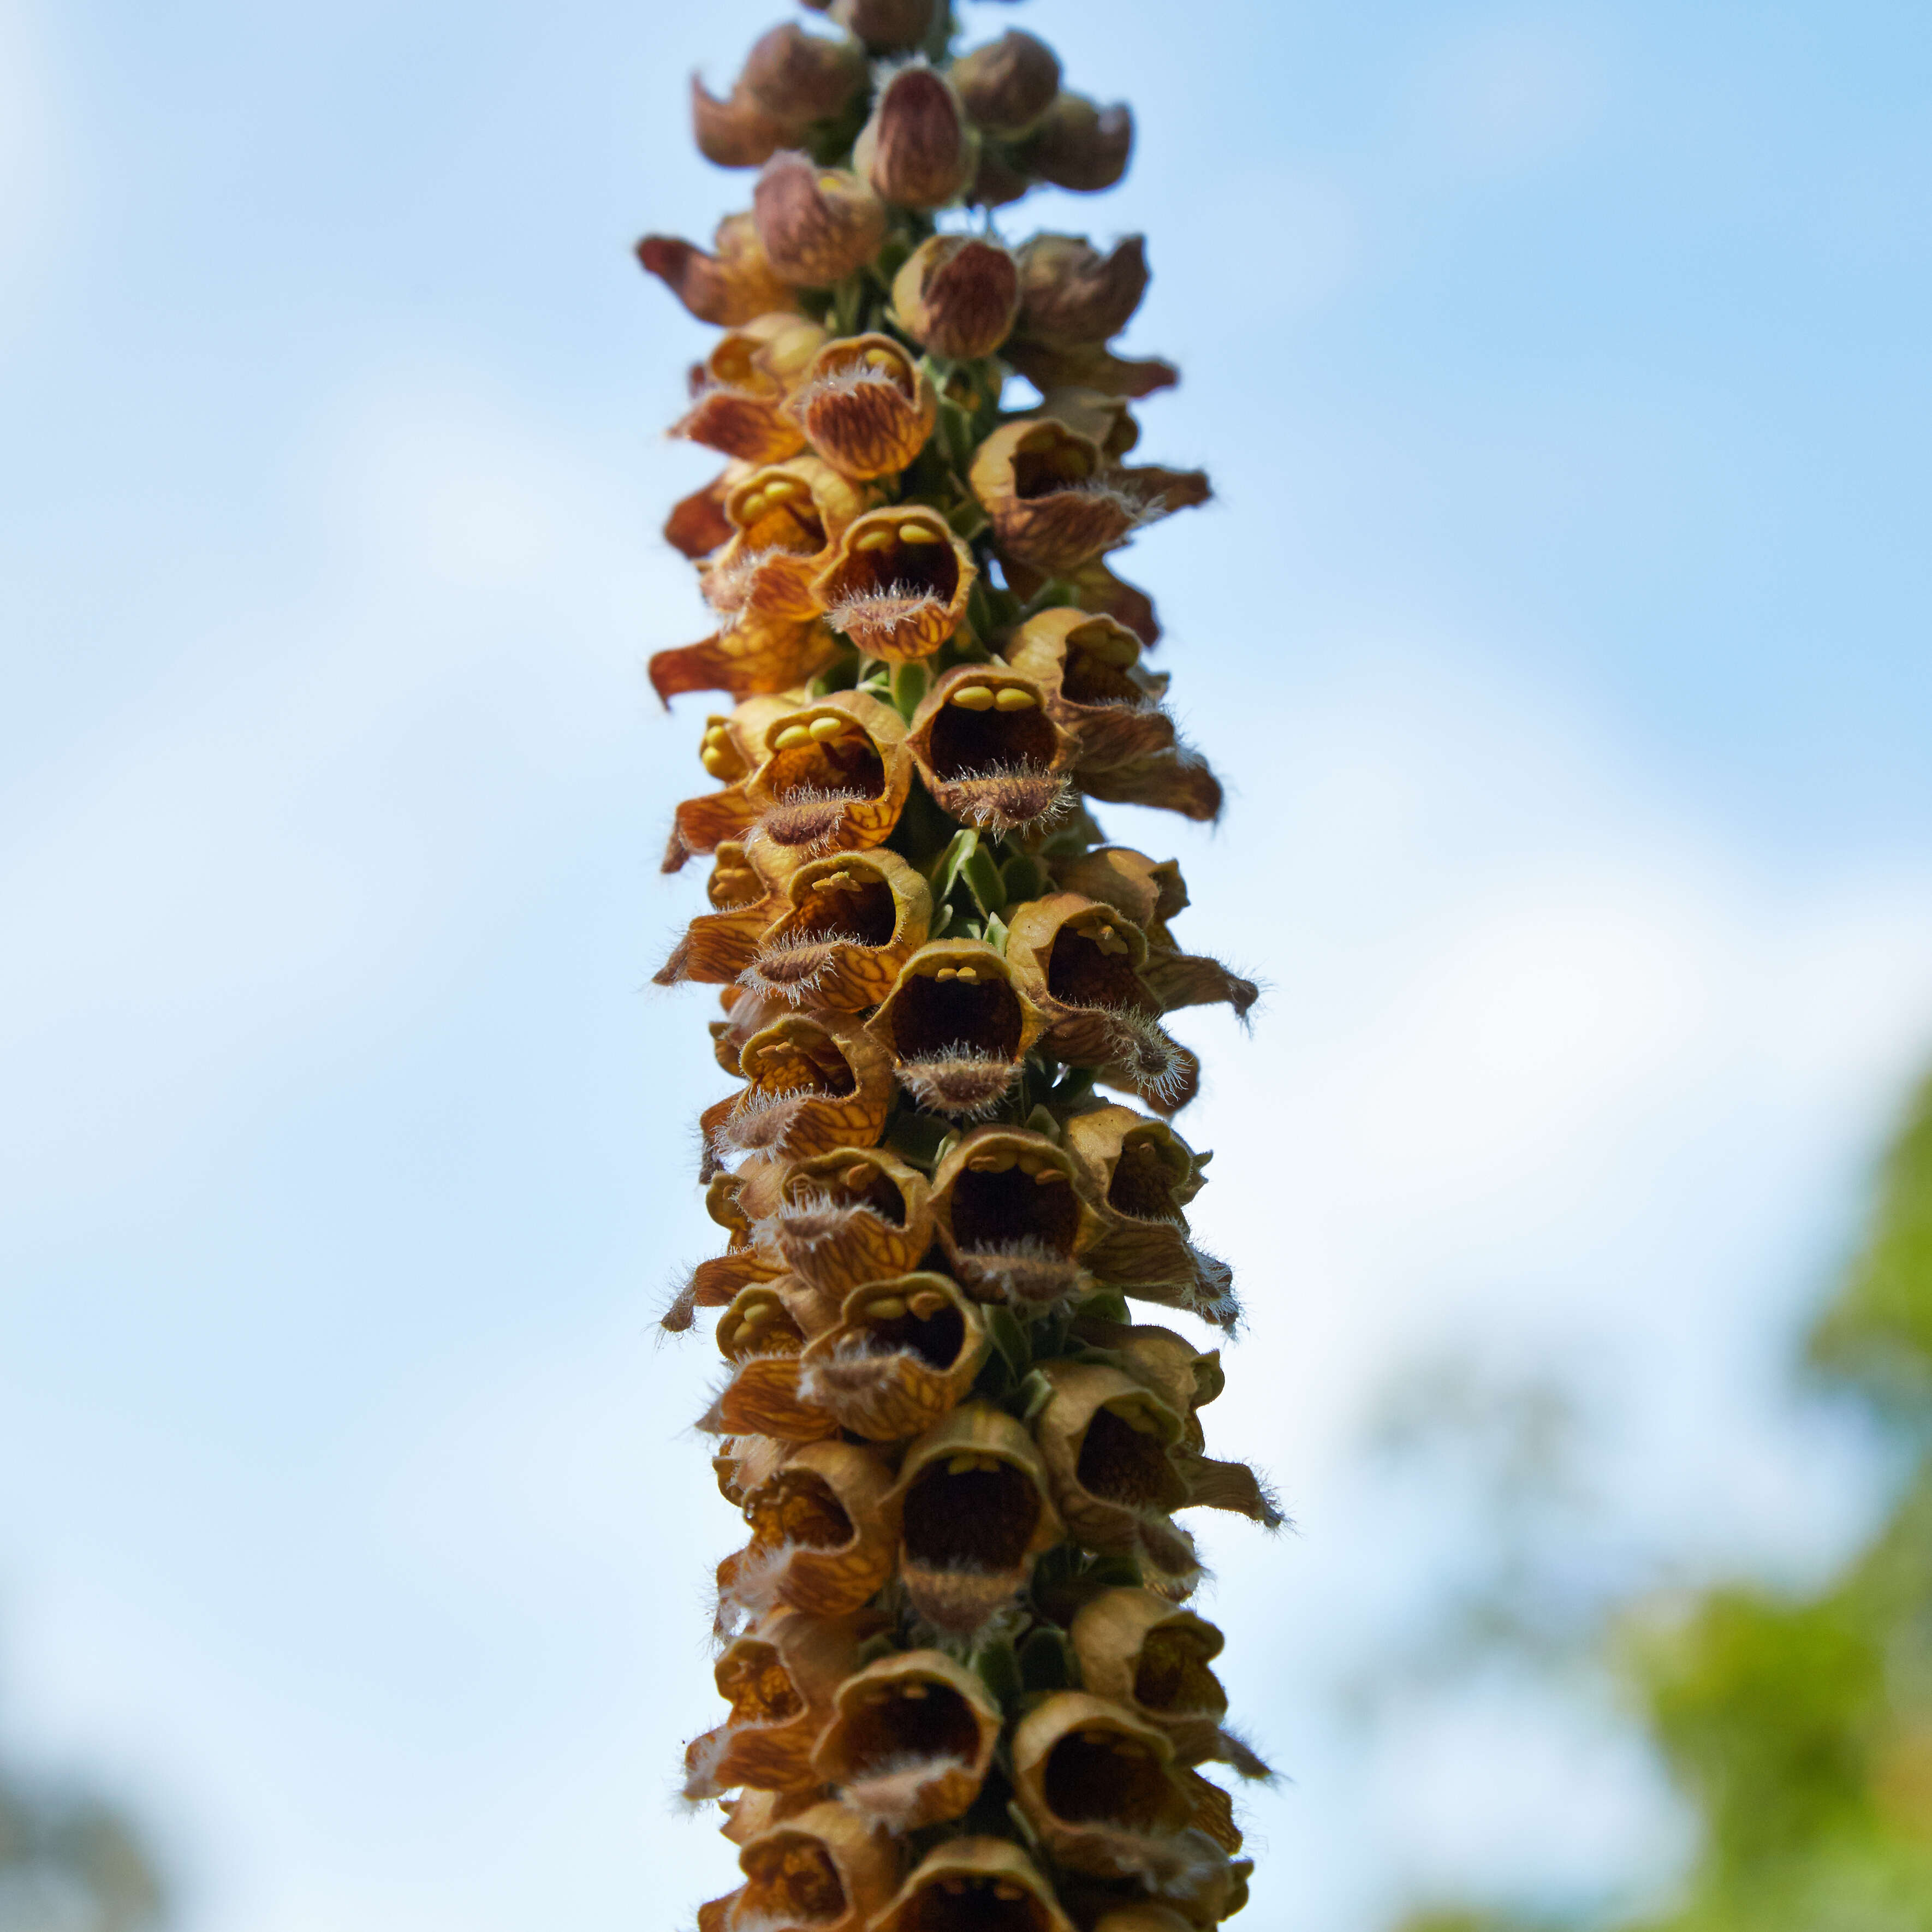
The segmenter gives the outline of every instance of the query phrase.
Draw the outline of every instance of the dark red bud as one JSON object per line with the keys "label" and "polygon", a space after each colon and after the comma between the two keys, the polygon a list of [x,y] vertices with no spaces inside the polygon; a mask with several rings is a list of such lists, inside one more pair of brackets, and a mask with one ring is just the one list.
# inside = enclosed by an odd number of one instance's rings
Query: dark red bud
{"label": "dark red bud", "polygon": [[1064,92],[1057,97],[1040,124],[1028,158],[1035,173],[1063,189],[1087,192],[1098,191],[1114,185],[1125,172],[1132,146],[1133,124],[1130,110],[1123,103],[1102,108],[1084,96]]}
{"label": "dark red bud", "polygon": [[1046,43],[1022,31],[1012,28],[998,40],[969,52],[952,65],[950,76],[973,119],[988,132],[1017,136],[1033,128],[1052,104],[1059,91],[1061,70],[1058,58]]}
{"label": "dark red bud", "polygon": [[901,206],[928,210],[958,199],[972,178],[976,165],[978,137],[966,122],[962,104],[946,80],[928,65],[903,67],[887,81],[875,100],[872,116],[855,146],[852,164],[884,200]]}

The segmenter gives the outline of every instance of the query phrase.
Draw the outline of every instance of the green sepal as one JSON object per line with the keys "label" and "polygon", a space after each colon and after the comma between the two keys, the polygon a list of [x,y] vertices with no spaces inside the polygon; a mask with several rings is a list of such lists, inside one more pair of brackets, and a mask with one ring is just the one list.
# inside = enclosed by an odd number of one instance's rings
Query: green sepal
{"label": "green sepal", "polygon": [[901,1647],[893,1634],[889,1631],[882,1631],[868,1640],[860,1646],[856,1654],[859,1666],[862,1668],[884,1658],[898,1654]]}
{"label": "green sepal", "polygon": [[1102,1292],[1085,1297],[1078,1305],[1077,1316],[1128,1324],[1131,1321],[1131,1312],[1126,1297],[1114,1292]]}
{"label": "green sepal", "polygon": [[979,834],[974,830],[968,827],[958,832],[944,850],[928,876],[932,892],[935,902],[944,901],[958,878],[962,868],[978,847]]}
{"label": "green sepal", "polygon": [[1022,1666],[1011,1640],[1000,1637],[977,1647],[969,1658],[970,1667],[977,1674],[996,1702],[1004,1708],[1010,1708],[1017,1700],[1023,1688]]}
{"label": "green sepal", "polygon": [[1077,1661],[1065,1635],[1056,1628],[1044,1625],[1036,1628],[1022,1642],[1017,1654],[1018,1670],[1022,1688],[1028,1693],[1047,1694],[1076,1688],[1078,1680]]}
{"label": "green sepal", "polygon": [[1054,889],[1046,867],[1032,854],[1021,851],[1006,860],[1001,871],[1008,902],[1023,902],[1045,896]]}
{"label": "green sepal", "polygon": [[892,1150],[916,1166],[928,1168],[935,1166],[944,1151],[949,1131],[933,1118],[907,1108],[896,1114],[884,1138]]}
{"label": "green sepal", "polygon": [[1048,1379],[1036,1369],[1028,1372],[1021,1382],[1018,1394],[1022,1406],[1022,1418],[1030,1425],[1053,1396],[1053,1388]]}
{"label": "green sepal", "polygon": [[991,915],[986,919],[983,934],[984,940],[1004,956],[1006,949],[1008,928],[1004,920],[996,915]]}
{"label": "green sepal", "polygon": [[959,873],[982,912],[989,916],[1000,913],[1009,902],[999,866],[992,852],[982,844],[976,844],[959,867]]}
{"label": "green sepal", "polygon": [[1009,1368],[1016,1385],[1027,1375],[1031,1364],[1031,1349],[1025,1330],[1010,1310],[996,1304],[988,1306],[984,1311],[986,1325],[995,1351]]}
{"label": "green sepal", "polygon": [[890,676],[891,702],[902,717],[910,722],[926,693],[930,681],[926,666],[920,662],[896,665]]}

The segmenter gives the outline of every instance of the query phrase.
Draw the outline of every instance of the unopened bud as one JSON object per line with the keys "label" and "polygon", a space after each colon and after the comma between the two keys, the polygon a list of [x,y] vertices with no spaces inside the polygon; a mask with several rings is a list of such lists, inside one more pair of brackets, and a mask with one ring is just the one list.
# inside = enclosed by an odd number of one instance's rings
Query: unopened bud
{"label": "unopened bud", "polygon": [[784,130],[770,113],[740,86],[724,100],[711,95],[694,73],[691,81],[692,120],[695,143],[704,158],[722,167],[757,166],[784,143]]}
{"label": "unopened bud", "polygon": [[807,33],[794,22],[786,22],[767,32],[752,46],[740,79],[739,88],[785,130],[796,132],[814,122],[831,118],[842,111],[866,80],[865,52],[856,40],[847,36],[835,38]]}
{"label": "unopened bud", "polygon": [[828,10],[831,17],[856,35],[874,52],[905,51],[922,44],[932,28],[936,0],[832,0]]}
{"label": "unopened bud", "polygon": [[791,284],[824,287],[838,280],[872,258],[884,235],[887,214],[882,203],[859,177],[843,170],[822,169],[802,153],[776,154],[765,165],[753,191],[753,214],[765,252],[777,274]]}
{"label": "unopened bud", "polygon": [[959,196],[974,176],[977,157],[978,136],[967,122],[962,104],[948,82],[930,66],[916,64],[902,68],[887,81],[874,101],[872,114],[854,146],[854,165],[883,199],[897,206],[923,209],[938,208]]}
{"label": "unopened bud", "polygon": [[1124,328],[1144,294],[1149,278],[1142,237],[1128,236],[1104,256],[1084,238],[1048,233],[1031,238],[1019,250],[1018,265],[1022,321],[1028,336],[1049,344],[1070,346],[1105,342]]}
{"label": "unopened bud", "polygon": [[1085,96],[1064,92],[1057,97],[1040,124],[1030,154],[1030,166],[1040,177],[1064,189],[1090,192],[1106,189],[1118,182],[1126,170],[1132,146],[1133,124],[1130,110],[1123,103],[1102,108]]}
{"label": "unopened bud", "polygon": [[993,142],[982,142],[974,182],[964,197],[970,205],[989,208],[1007,205],[1022,198],[1032,184],[1030,178],[1015,166]]}
{"label": "unopened bud", "polygon": [[974,121],[989,133],[1012,136],[1025,133],[1042,118],[1059,93],[1060,63],[1050,46],[1022,30],[1012,29],[996,40],[969,52],[952,66],[950,76]]}
{"label": "unopened bud", "polygon": [[913,338],[933,354],[959,362],[991,355],[1004,341],[1013,324],[1019,301],[1018,272],[1012,256],[996,242],[950,233],[931,236],[915,250],[894,280],[892,298],[900,323]]}

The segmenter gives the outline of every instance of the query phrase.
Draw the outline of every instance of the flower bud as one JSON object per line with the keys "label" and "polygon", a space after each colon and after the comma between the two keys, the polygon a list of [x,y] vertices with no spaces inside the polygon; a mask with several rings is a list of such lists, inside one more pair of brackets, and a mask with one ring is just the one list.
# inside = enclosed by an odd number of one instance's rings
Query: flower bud
{"label": "flower bud", "polygon": [[782,130],[794,134],[814,122],[832,118],[842,112],[865,83],[868,74],[863,50],[848,36],[835,38],[807,33],[794,22],[787,22],[767,31],[751,49],[736,88],[758,105]]}
{"label": "flower bud", "polygon": [[917,63],[900,69],[887,80],[874,100],[872,113],[854,147],[853,164],[884,200],[900,207],[935,209],[959,197],[974,176],[979,137],[967,121],[962,104],[948,81],[933,68]]}
{"label": "flower bud", "polygon": [[892,301],[901,326],[933,355],[956,361],[972,361],[995,352],[1013,327],[1020,298],[1019,271],[1012,256],[996,242],[950,233],[929,237],[910,256],[893,280]]}
{"label": "flower bud", "polygon": [[1032,237],[1018,251],[1018,274],[1022,325],[1028,338],[1051,346],[1070,349],[1106,341],[1124,328],[1139,304],[1150,280],[1142,236],[1129,236],[1104,256],[1084,238],[1051,233]]}
{"label": "flower bud", "polygon": [[715,232],[715,254],[709,254],[679,238],[648,235],[637,244],[636,254],[644,269],[665,282],[688,311],[698,320],[727,328],[736,328],[761,315],[790,309],[796,304],[790,289],[776,274],[766,258],[751,216],[742,213],[724,218]]}
{"label": "flower bud", "polygon": [[884,334],[868,334],[828,341],[816,355],[790,406],[812,445],[826,460],[846,476],[864,481],[897,473],[913,461],[932,431],[938,415],[938,397],[930,378],[916,367],[902,344]]}
{"label": "flower bud", "polygon": [[970,116],[983,130],[998,135],[1016,136],[1025,133],[1042,118],[1058,95],[1061,70],[1058,58],[1046,43],[1022,31],[1012,28],[998,40],[972,50],[953,63],[950,75]]}
{"label": "flower bud", "polygon": [[1018,168],[992,142],[983,142],[973,182],[964,197],[969,206],[988,208],[1006,206],[1023,197],[1032,184],[1031,178]]}
{"label": "flower bud", "polygon": [[853,33],[874,53],[902,52],[916,46],[925,40],[932,27],[936,0],[830,0],[830,16]]}
{"label": "flower bud", "polygon": [[1124,175],[1132,151],[1134,127],[1130,109],[1124,103],[1102,108],[1084,95],[1064,92],[1058,95],[1039,124],[1028,157],[1034,172],[1056,186],[1076,191],[1096,192],[1114,185]]}
{"label": "flower bud", "polygon": [[884,236],[887,214],[883,205],[859,177],[844,170],[820,167],[803,153],[781,152],[766,161],[753,191],[754,217],[766,258],[779,278],[794,285],[824,286],[840,280],[872,259]]}
{"label": "flower bud", "polygon": [[691,110],[695,145],[706,159],[720,166],[740,167],[759,165],[784,142],[786,128],[740,86],[722,100],[710,94],[694,72],[691,80]]}

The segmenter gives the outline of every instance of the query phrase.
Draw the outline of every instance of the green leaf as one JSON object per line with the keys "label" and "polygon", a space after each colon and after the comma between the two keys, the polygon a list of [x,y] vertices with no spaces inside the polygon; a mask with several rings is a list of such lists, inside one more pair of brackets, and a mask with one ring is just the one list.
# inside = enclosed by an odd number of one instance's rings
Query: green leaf
{"label": "green leaf", "polygon": [[1004,1708],[1016,1702],[1023,1688],[1022,1667],[1011,1640],[1002,1637],[976,1648],[970,1659],[970,1666],[980,1677],[996,1702]]}
{"label": "green leaf", "polygon": [[1008,1309],[992,1304],[985,1310],[986,1323],[994,1348],[1009,1368],[1016,1384],[1027,1374],[1031,1364],[1031,1352],[1024,1329]]}
{"label": "green leaf", "polygon": [[896,666],[891,676],[891,695],[892,704],[902,717],[910,721],[928,691],[929,680],[926,668],[922,663],[909,663]]}
{"label": "green leaf", "polygon": [[950,891],[967,860],[973,854],[978,845],[978,833],[969,827],[958,832],[944,849],[929,875],[932,890],[935,901],[943,901]]}
{"label": "green leaf", "polygon": [[993,854],[982,844],[970,854],[960,867],[960,874],[982,912],[989,916],[1000,913],[1009,902],[999,867]]}

